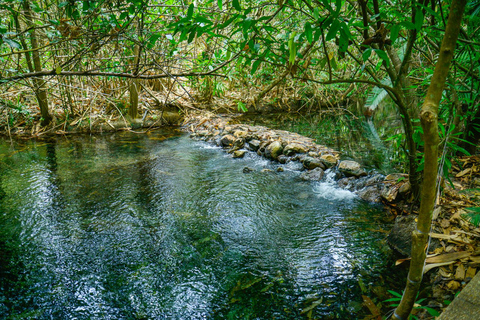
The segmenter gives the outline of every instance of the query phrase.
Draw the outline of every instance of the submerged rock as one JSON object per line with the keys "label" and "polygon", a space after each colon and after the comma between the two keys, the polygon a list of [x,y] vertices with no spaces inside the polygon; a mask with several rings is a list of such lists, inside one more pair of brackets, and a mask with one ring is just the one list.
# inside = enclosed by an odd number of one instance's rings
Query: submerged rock
{"label": "submerged rock", "polygon": [[340,188],[349,190],[353,190],[354,188],[353,182],[355,181],[355,177],[345,177],[347,178],[343,178],[337,181],[337,184]]}
{"label": "submerged rock", "polygon": [[233,158],[243,158],[246,152],[246,150],[237,150],[233,152]]}
{"label": "submerged rock", "polygon": [[277,159],[281,164],[285,164],[285,163],[289,162],[289,157],[288,157],[284,155],[279,155]]}
{"label": "submerged rock", "polygon": [[353,176],[358,177],[367,175],[366,171],[362,168],[360,164],[354,161],[348,160],[343,160],[345,161],[341,161],[338,167],[339,170],[347,176]]}
{"label": "submerged rock", "polygon": [[305,172],[300,175],[300,178],[307,181],[318,181],[322,179],[324,175],[324,170],[319,167],[316,168]]}
{"label": "submerged rock", "polygon": [[243,173],[249,173],[255,171],[255,169],[248,167],[244,167],[243,169]]}
{"label": "submerged rock", "polygon": [[281,155],[283,150],[282,143],[279,141],[275,141],[271,143],[265,148],[264,154],[265,152],[265,157],[267,158],[276,160],[277,159],[279,155]]}

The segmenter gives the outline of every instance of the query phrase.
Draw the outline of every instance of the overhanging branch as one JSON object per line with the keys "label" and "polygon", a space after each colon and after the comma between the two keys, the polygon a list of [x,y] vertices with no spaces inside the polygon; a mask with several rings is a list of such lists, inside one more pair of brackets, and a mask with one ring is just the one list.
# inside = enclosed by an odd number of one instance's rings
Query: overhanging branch
{"label": "overhanging branch", "polygon": [[175,77],[186,77],[191,76],[195,77],[210,76],[227,77],[224,75],[211,72],[205,72],[201,73],[191,72],[175,74],[169,74],[141,75],[136,75],[129,73],[102,72],[96,71],[62,71],[58,73],[54,70],[47,71],[46,69],[42,71],[25,73],[10,77],[4,78],[0,78],[0,83],[2,83],[30,78],[34,78],[52,76],[65,76],[69,77],[73,76],[98,77],[107,77],[128,78],[149,80],[150,79],[168,78]]}

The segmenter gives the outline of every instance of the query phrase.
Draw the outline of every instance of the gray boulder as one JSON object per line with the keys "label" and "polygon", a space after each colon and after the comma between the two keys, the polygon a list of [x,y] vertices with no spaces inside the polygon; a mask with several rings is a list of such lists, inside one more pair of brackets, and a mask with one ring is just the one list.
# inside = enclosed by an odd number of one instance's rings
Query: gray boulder
{"label": "gray boulder", "polygon": [[341,161],[338,167],[339,171],[343,173],[347,176],[353,176],[358,177],[367,175],[366,171],[362,168],[360,164],[354,161],[346,160],[342,161]]}
{"label": "gray boulder", "polygon": [[252,150],[253,151],[257,151],[260,147],[260,141],[255,139],[248,142],[248,148]]}
{"label": "gray boulder", "polygon": [[326,169],[325,165],[323,163],[320,159],[308,156],[304,157],[302,162],[305,168],[309,170],[312,170],[316,168],[320,168],[324,170]]}
{"label": "gray boulder", "polygon": [[411,256],[412,233],[416,228],[416,221],[417,215],[410,215],[408,216],[396,216],[395,223],[387,238],[388,243],[396,250],[402,254],[406,256]]}
{"label": "gray boulder", "polygon": [[381,191],[377,185],[370,185],[358,191],[357,190],[357,195],[362,199],[369,202],[373,202],[377,203],[381,202]]}
{"label": "gray boulder", "polygon": [[225,135],[220,139],[220,145],[225,148],[233,146],[236,139],[233,135],[229,134]]}

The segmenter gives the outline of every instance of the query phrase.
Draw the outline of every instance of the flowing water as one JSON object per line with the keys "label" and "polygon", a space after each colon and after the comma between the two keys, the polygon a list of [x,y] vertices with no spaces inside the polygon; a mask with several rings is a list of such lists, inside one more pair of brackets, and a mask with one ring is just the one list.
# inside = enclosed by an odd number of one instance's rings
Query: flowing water
{"label": "flowing water", "polygon": [[[222,150],[202,142],[196,142],[177,132],[159,132],[146,135],[119,133],[110,135],[61,138],[45,141],[5,143],[0,145],[0,319],[272,319],[333,318],[348,319],[363,318],[369,311],[362,307],[362,293],[375,299],[374,289],[384,285],[383,280],[389,276],[389,250],[385,243],[385,213],[379,208],[363,202],[347,191],[337,189],[329,174],[324,182],[306,182],[301,180],[295,166],[284,166],[284,172],[275,172],[279,165],[262,159],[252,152],[242,159],[233,159]],[[245,166],[256,170],[243,174]]]}

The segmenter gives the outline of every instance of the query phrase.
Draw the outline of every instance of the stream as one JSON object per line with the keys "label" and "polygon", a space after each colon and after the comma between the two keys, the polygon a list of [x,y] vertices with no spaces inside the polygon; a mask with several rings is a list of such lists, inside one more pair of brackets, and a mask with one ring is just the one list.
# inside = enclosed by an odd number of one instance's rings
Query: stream
{"label": "stream", "polygon": [[[381,207],[364,202],[348,191],[336,188],[330,172],[322,183],[302,181],[296,164],[280,165],[248,152],[244,159],[233,159],[221,149],[203,142],[193,141],[181,132],[164,129],[147,135],[125,132],[93,136],[60,137],[47,140],[4,142],[0,144],[0,318],[5,319],[361,319],[370,314],[363,305],[362,294],[378,301],[392,273],[391,251],[384,239],[392,223]],[[245,167],[253,168],[253,172],[243,173]],[[285,171],[277,173],[279,165]]]}

